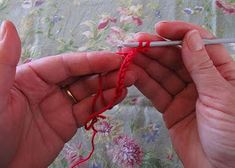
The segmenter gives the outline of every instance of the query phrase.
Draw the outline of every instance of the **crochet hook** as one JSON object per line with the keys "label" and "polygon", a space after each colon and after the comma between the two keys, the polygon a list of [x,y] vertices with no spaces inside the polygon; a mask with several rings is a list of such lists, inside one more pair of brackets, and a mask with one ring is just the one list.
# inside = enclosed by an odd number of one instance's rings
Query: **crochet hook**
{"label": "crochet hook", "polygon": [[[222,44],[229,43],[235,43],[235,38],[219,38],[217,39],[203,39],[205,45],[221,44],[224,43]],[[150,43],[150,47],[156,47],[171,46],[182,45],[182,41],[153,41],[151,42]],[[125,42],[123,43],[119,45],[118,44],[118,48],[126,47],[133,48],[137,48],[139,46],[139,42]],[[142,47],[145,47],[147,43],[148,42],[143,42],[142,45]]]}

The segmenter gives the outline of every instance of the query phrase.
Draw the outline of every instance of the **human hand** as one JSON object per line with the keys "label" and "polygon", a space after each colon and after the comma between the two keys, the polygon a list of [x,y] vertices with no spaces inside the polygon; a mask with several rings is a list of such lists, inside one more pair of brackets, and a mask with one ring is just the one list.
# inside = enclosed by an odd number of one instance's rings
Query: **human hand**
{"label": "human hand", "polygon": [[211,167],[224,168],[232,168],[235,164],[235,63],[222,45],[203,46],[201,38],[212,38],[212,35],[205,30],[198,26],[183,22],[176,21],[174,22],[161,22],[156,25],[157,34],[161,36],[153,35],[145,33],[140,33],[136,35],[136,41],[149,41],[162,40],[161,37],[172,40],[183,40],[183,47],[165,47],[151,48],[146,51],[137,54],[134,61],[137,66],[132,68],[139,74],[135,85],[144,95],[150,99],[155,107],[162,113],[167,126],[175,149],[186,168],[207,168]]}
{"label": "human hand", "polygon": [[[0,167],[10,167],[39,168],[46,167],[52,162],[62,149],[64,144],[74,135],[78,127],[84,124],[91,112],[93,98],[98,89],[98,74],[102,74],[103,81],[104,99],[108,102],[113,98],[115,91],[117,74],[117,70],[122,62],[121,56],[108,52],[74,53],[48,57],[43,58],[30,63],[27,63],[16,67],[20,56],[21,44],[16,30],[14,26],[11,22],[7,21],[2,24],[2,30],[0,34],[1,39],[0,44],[0,140],[1,149],[0,154]],[[61,89],[61,85],[67,85],[78,101],[75,105]],[[127,72],[125,85],[128,86],[134,83],[135,78],[131,71]],[[102,108],[103,104],[99,100],[95,110]],[[127,91],[125,89],[121,98],[116,103],[120,102],[124,98]]]}

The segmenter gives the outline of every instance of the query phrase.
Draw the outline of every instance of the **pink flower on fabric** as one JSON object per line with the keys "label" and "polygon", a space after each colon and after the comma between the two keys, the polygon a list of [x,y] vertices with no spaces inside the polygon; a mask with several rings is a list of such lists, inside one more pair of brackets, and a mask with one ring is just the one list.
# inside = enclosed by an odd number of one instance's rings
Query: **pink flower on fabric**
{"label": "pink flower on fabric", "polygon": [[111,45],[114,46],[115,46],[125,41],[129,41],[134,38],[135,33],[128,33],[124,31],[126,30],[123,30],[123,29],[119,27],[114,26],[110,28],[110,31],[106,39],[106,42]]}
{"label": "pink flower on fabric", "polygon": [[143,24],[143,20],[139,17],[137,16],[133,16],[132,18],[134,22],[137,26],[139,26]]}
{"label": "pink flower on fabric", "polygon": [[133,20],[132,16],[120,16],[120,23],[132,23],[133,21]]}
{"label": "pink flower on fabric", "polygon": [[216,0],[216,4],[217,8],[221,9],[224,13],[229,14],[235,14],[235,2],[227,2],[223,0]]}
{"label": "pink flower on fabric", "polygon": [[124,31],[119,27],[113,26],[115,27],[111,27],[110,29],[110,33],[107,37],[106,41],[111,45],[115,46],[115,45],[119,44],[124,41],[126,36]]}
{"label": "pink flower on fabric", "polygon": [[133,23],[137,25],[138,26],[142,25],[143,24],[143,20],[138,16],[121,16],[120,19],[120,23]]}
{"label": "pink flower on fabric", "polygon": [[113,126],[112,126],[106,121],[102,121],[96,124],[96,129],[98,132],[99,133],[100,133],[106,136],[110,134]]}
{"label": "pink flower on fabric", "polygon": [[79,151],[80,151],[81,147],[81,143],[80,145],[79,143],[77,147],[75,144],[66,144],[63,150],[64,155],[66,160],[67,160],[68,164],[68,165],[72,165],[77,161],[82,159],[82,157]]}
{"label": "pink flower on fabric", "polygon": [[140,105],[143,101],[143,97],[139,96],[138,96],[131,98],[131,99],[129,103],[131,105]]}
{"label": "pink flower on fabric", "polygon": [[167,159],[172,161],[174,156],[173,154],[168,154],[167,157]]}
{"label": "pink flower on fabric", "polygon": [[100,30],[106,28],[110,22],[116,23],[117,19],[113,17],[109,16],[103,16],[103,17],[99,23],[98,25],[98,29]]}
{"label": "pink flower on fabric", "polygon": [[105,19],[107,20],[102,20],[98,25],[98,29],[103,29],[108,25],[109,21],[110,20]]}
{"label": "pink flower on fabric", "polygon": [[141,17],[142,13],[142,9],[143,7],[142,5],[138,5],[134,6],[134,5],[128,8],[118,8],[118,11],[121,16],[120,17],[120,23],[126,24],[127,23],[133,23],[137,25],[138,26],[142,25],[143,23],[143,21]]}
{"label": "pink flower on fabric", "polygon": [[112,161],[118,165],[119,167],[132,168],[140,166],[142,162],[143,154],[143,153],[140,147],[134,140],[129,137],[125,136],[120,136],[116,138],[115,138],[113,142],[113,144],[108,152],[111,157],[112,157]]}
{"label": "pink flower on fabric", "polygon": [[124,15],[128,15],[129,13],[129,12],[128,8],[119,7],[117,10],[119,13],[119,14]]}

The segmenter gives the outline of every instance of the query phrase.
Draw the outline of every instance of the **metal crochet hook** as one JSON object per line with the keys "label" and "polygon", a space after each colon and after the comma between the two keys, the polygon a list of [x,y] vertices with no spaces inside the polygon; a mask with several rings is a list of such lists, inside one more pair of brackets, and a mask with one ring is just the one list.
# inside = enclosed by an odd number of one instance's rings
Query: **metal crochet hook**
{"label": "metal crochet hook", "polygon": [[[235,43],[235,38],[219,38],[217,39],[203,39],[205,45],[221,44],[224,43],[222,44],[229,43]],[[182,45],[182,41],[152,41],[154,42],[150,42],[150,47],[156,47],[171,46]],[[119,45],[118,44],[118,48],[128,47],[133,48],[135,48],[139,46],[139,42],[125,42],[123,43]],[[145,47],[147,44],[147,42],[143,42],[142,45],[142,47]]]}

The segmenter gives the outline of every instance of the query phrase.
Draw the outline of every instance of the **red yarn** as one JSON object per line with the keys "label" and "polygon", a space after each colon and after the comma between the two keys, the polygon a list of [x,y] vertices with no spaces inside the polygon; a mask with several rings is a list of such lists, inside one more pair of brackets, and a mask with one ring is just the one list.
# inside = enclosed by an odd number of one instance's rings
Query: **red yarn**
{"label": "red yarn", "polygon": [[[143,42],[139,42],[139,46],[137,48],[133,48],[128,52],[116,52],[116,54],[122,55],[124,59],[119,71],[117,81],[115,93],[115,95],[111,101],[106,105],[105,106],[105,102],[102,87],[102,78],[100,73],[99,76],[99,88],[95,96],[94,97],[92,104],[92,113],[88,118],[85,123],[85,129],[88,130],[92,129],[93,131],[91,142],[92,146],[92,148],[88,156],[84,159],[82,159],[74,163],[70,168],[74,168],[84,162],[88,160],[89,160],[93,153],[95,148],[94,141],[97,131],[94,126],[96,122],[97,122],[99,118],[103,119],[107,118],[103,115],[100,115],[104,112],[112,108],[117,101],[121,96],[123,92],[125,85],[124,85],[126,74],[128,67],[132,61],[137,52],[145,50],[150,47],[150,41],[147,41],[145,47],[143,47]],[[100,111],[95,111],[95,107],[98,99],[100,97],[102,102],[104,106],[105,107],[99,110]]]}

